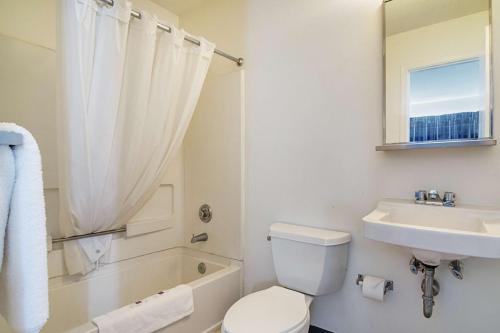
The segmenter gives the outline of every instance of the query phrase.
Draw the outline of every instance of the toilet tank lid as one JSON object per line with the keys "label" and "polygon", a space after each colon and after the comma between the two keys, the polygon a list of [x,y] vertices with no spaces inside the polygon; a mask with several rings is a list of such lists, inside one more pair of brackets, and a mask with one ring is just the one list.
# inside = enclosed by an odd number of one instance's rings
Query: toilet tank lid
{"label": "toilet tank lid", "polygon": [[350,242],[351,238],[350,233],[339,231],[295,225],[286,223],[279,222],[277,223],[273,223],[270,228],[270,236],[272,237],[286,239],[301,242],[326,246],[338,245]]}

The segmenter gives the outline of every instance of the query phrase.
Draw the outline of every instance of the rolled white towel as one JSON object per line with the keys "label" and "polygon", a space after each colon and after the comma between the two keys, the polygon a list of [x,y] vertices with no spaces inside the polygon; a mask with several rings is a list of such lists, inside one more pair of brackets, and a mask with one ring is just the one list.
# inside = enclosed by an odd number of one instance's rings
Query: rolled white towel
{"label": "rolled white towel", "polygon": [[2,269],[4,247],[5,233],[9,214],[10,204],[14,182],[15,176],[15,164],[13,151],[8,145],[0,145],[0,272]]}
{"label": "rolled white towel", "polygon": [[99,330],[99,333],[149,333],[154,332],[175,322],[191,314],[194,310],[193,295],[192,288],[187,285],[180,285],[176,287],[159,293],[137,302],[118,309],[93,319]]}
{"label": "rolled white towel", "polygon": [[4,266],[0,275],[0,311],[12,328],[18,332],[26,333],[39,332],[45,324],[49,316],[48,295],[47,250],[46,241],[46,220],[43,190],[43,185],[40,153],[36,141],[28,131],[14,124],[6,123],[0,123],[0,130],[16,132],[23,135],[23,144],[13,148],[15,164],[15,181],[10,204],[10,209],[5,238]]}

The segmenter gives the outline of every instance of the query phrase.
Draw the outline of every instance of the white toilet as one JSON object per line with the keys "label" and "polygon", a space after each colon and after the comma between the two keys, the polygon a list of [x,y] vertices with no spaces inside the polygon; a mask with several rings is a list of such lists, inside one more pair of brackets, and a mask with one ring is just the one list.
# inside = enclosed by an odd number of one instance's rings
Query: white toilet
{"label": "white toilet", "polygon": [[283,223],[275,223],[271,225],[270,231],[273,259],[276,273],[280,286],[274,286],[268,289],[252,293],[240,299],[228,310],[223,320],[222,333],[308,333],[310,319],[309,308],[314,296],[328,294],[336,291],[341,288],[346,273],[348,247],[351,237],[349,233],[301,226]]}

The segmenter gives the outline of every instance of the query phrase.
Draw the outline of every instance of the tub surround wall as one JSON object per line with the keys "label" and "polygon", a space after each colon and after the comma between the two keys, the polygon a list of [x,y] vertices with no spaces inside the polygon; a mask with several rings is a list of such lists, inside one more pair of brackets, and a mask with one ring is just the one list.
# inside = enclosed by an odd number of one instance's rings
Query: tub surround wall
{"label": "tub surround wall", "polygon": [[[500,147],[417,151],[375,152],[375,146],[382,142],[383,77],[382,40],[382,0],[281,0],[277,1],[253,0],[248,2],[246,47],[247,214],[245,232],[245,284],[247,293],[270,286],[276,283],[270,245],[266,240],[270,224],[277,220],[320,227],[349,231],[353,236],[346,279],[342,291],[315,299],[312,305],[312,324],[337,333],[380,332],[390,333],[493,332],[500,326],[500,289],[497,284],[500,277],[500,262],[494,260],[466,259],[464,281],[455,280],[444,265],[438,269],[437,278],[441,284],[441,291],[436,300],[435,312],[431,319],[422,318],[421,277],[410,274],[408,266],[410,252],[398,247],[364,239],[361,218],[373,209],[379,199],[386,197],[411,198],[414,190],[435,188],[457,192],[459,203],[500,205]],[[358,273],[375,274],[395,281],[395,290],[381,303],[363,298],[355,280]],[[500,43],[496,43],[500,34],[500,1],[493,0],[495,82],[495,100],[500,102]],[[494,129],[500,128],[500,115],[494,114]]]}
{"label": "tub surround wall", "polygon": [[[244,70],[227,59],[214,55],[207,79],[184,142],[185,172],[185,245],[234,259],[242,259],[242,226],[244,218],[244,155],[245,151],[244,136],[244,89]],[[219,48],[236,56],[244,56],[244,37],[242,33],[244,26],[244,16],[246,5],[245,0],[213,0],[202,2],[197,6],[180,15],[180,26],[193,34],[201,35],[217,44]],[[207,224],[201,222],[198,217],[198,209],[204,202],[210,204],[213,210],[213,220]],[[195,244],[189,244],[192,233],[208,232],[208,241]]]}
{"label": "tub surround wall", "polygon": [[[163,183],[155,194],[129,223],[139,223],[142,221],[158,220],[165,224],[166,229],[159,231],[126,238],[121,235],[115,235],[113,241],[111,249],[106,263],[112,263],[131,258],[144,255],[174,247],[178,247],[183,245],[184,230],[183,215],[183,202],[182,198],[178,200],[175,194],[180,195],[183,193],[184,168],[182,150],[172,164],[164,178]],[[49,277],[55,277],[66,274],[62,249],[58,247],[48,253],[49,259]]]}
{"label": "tub surround wall", "polygon": [[[225,74],[213,74],[207,79],[184,142],[185,170],[185,245],[230,258],[237,259],[242,259],[241,233],[244,208],[243,201],[243,168],[244,163],[243,154],[244,147],[242,134],[243,130],[244,107],[243,103],[244,75],[243,70],[238,70]],[[202,223],[198,216],[198,208],[205,203],[212,207],[213,217],[209,223]],[[191,234],[208,233],[208,241],[190,244]]]}

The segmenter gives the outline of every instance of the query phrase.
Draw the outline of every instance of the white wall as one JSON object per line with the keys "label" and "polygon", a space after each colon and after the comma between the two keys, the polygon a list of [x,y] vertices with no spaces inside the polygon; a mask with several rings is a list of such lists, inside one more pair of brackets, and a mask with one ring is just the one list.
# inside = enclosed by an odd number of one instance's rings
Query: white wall
{"label": "white wall", "polygon": [[[387,37],[385,46],[386,50],[386,129],[386,143],[409,142],[409,116],[410,111],[407,107],[410,103],[408,94],[408,76],[410,70],[449,63],[463,60],[481,57],[485,61],[490,61],[486,53],[486,28],[489,24],[489,10],[477,13],[392,35]],[[489,137],[489,121],[486,122],[483,136]],[[486,108],[484,118],[489,120],[489,108]],[[486,103],[480,99],[479,106],[484,109]],[[462,101],[463,107],[467,108],[467,101]],[[451,99],[456,96],[444,96]],[[486,100],[489,104],[489,96],[486,96]]]}
{"label": "white wall", "polygon": [[[384,197],[411,198],[414,189],[431,188],[456,191],[460,202],[500,206],[500,147],[417,151],[375,152],[375,146],[382,143],[383,72],[382,67],[382,0],[275,0],[251,0],[249,4],[247,28],[246,116],[247,146],[247,214],[245,232],[245,280],[247,293],[276,283],[269,242],[265,240],[271,223],[278,220],[313,226],[350,231],[354,237],[350,245],[349,266],[343,289],[337,293],[315,299],[312,308],[312,323],[336,333],[465,332],[496,332],[500,326],[500,261],[468,258],[465,262],[465,277],[462,282],[453,278],[444,266],[438,270],[437,277],[442,286],[432,319],[423,318],[420,279],[408,271],[409,252],[397,247],[364,239],[361,218],[375,207],[377,201]],[[374,274],[395,280],[395,290],[383,304],[363,298],[354,281],[358,273]],[[494,24],[500,20],[500,0],[494,0]],[[495,87],[495,99],[500,101],[500,84]],[[495,71],[496,82],[500,82],[500,66]],[[499,128],[500,117],[495,117],[494,128]],[[500,54],[499,43],[494,46],[494,54]],[[500,25],[496,24],[494,35],[499,36]]]}

